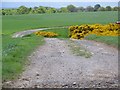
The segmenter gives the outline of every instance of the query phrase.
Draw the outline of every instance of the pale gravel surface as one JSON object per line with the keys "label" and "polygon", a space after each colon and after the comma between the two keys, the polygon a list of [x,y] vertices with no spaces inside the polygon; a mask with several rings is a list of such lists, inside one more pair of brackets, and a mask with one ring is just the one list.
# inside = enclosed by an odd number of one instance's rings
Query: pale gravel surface
{"label": "pale gravel surface", "polygon": [[46,44],[42,46],[41,46],[34,52],[29,57],[30,64],[22,74],[20,78],[17,80],[13,82],[6,82],[6,83],[5,87],[20,88],[46,88],[76,88],[76,87],[80,88],[89,87],[87,88],[96,87],[94,88],[100,87],[104,88],[113,87],[117,87],[118,85],[118,50],[114,48],[106,46],[106,45],[92,41],[82,40],[72,40],[74,44],[75,43],[79,45],[82,45],[93,54],[91,58],[87,58],[73,55],[70,49],[68,40],[64,40],[55,38],[45,38]]}
{"label": "pale gravel surface", "polygon": [[65,27],[57,27],[45,28],[34,29],[28,30],[17,32],[12,35],[12,38],[17,38],[25,36],[33,33],[37,31],[48,30],[49,29],[53,29],[64,28],[68,28],[68,26],[63,26]]}
{"label": "pale gravel surface", "polygon": [[37,31],[46,30],[51,28],[39,28],[41,29],[28,30],[17,32],[12,35],[12,38],[16,38],[25,36],[33,33]]}

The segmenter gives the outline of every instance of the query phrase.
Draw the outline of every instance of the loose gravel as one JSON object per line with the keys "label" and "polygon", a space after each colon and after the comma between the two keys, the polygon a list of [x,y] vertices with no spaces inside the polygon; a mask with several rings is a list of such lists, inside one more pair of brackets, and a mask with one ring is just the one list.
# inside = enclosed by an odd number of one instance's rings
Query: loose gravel
{"label": "loose gravel", "polygon": [[45,38],[46,44],[37,48],[35,52],[34,52],[28,57],[30,62],[30,64],[17,80],[4,83],[4,87],[15,88],[114,88],[118,87],[118,50],[114,48],[108,46],[101,43],[96,42],[92,41],[84,40],[76,40],[70,39],[74,42],[71,42],[79,45],[82,46],[88,50],[92,53],[92,57],[88,58],[83,57],[74,55],[70,50],[70,45],[69,47],[70,42],[68,42],[68,40],[53,38]]}

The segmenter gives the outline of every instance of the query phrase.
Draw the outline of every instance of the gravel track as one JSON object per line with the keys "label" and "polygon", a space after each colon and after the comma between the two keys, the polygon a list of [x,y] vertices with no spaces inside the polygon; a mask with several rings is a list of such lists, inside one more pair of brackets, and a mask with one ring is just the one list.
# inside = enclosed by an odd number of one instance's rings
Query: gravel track
{"label": "gravel track", "polygon": [[85,88],[83,87],[90,88],[106,88],[110,87],[114,88],[118,86],[118,50],[114,48],[109,47],[104,44],[92,41],[84,40],[74,40],[72,39],[73,42],[70,42],[72,43],[74,43],[84,47],[92,53],[92,57],[88,58],[83,57],[81,56],[77,56],[73,55],[70,49],[68,40],[59,39],[55,38],[45,38],[46,44],[37,48],[35,52],[32,53],[29,57],[30,64],[17,80],[13,81],[7,82],[3,85],[6,87],[19,88]]}
{"label": "gravel track", "polygon": [[34,29],[28,30],[17,32],[12,35],[12,38],[16,38],[25,36],[33,33],[37,31],[46,30],[51,29],[64,28],[68,28],[68,26],[63,26],[65,27],[56,27],[46,28]]}

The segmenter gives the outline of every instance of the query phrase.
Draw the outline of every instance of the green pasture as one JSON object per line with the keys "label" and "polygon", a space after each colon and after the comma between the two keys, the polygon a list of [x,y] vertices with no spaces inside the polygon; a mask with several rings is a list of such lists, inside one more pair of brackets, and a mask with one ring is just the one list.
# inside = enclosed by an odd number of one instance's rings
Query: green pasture
{"label": "green pasture", "polygon": [[[12,34],[16,32],[32,29],[47,27],[60,27],[74,25],[89,24],[93,24],[97,23],[104,24],[113,23],[117,21],[118,19],[118,12],[114,11],[106,11],[104,12],[89,12],[71,13],[63,13],[47,14],[21,15],[13,15],[3,16],[2,19],[2,59],[3,65],[2,71],[3,81],[10,80],[16,78],[22,71],[27,61],[27,56],[40,45],[43,45],[44,41],[44,38],[39,36],[40,37],[34,36],[36,35],[31,35],[27,37],[19,38],[11,38]],[[59,34],[60,35],[56,38],[68,38],[68,29],[66,28],[62,29],[64,28],[59,29],[55,28],[57,29],[45,30],[47,31],[51,31]],[[113,39],[114,37],[104,37],[102,40],[102,41],[109,40],[109,42],[113,41],[113,43],[117,44],[117,39]],[[98,37],[96,36],[88,36],[87,39],[92,39],[90,38],[96,39],[93,37]],[[109,38],[111,39],[108,39]]]}
{"label": "green pasture", "polygon": [[92,24],[99,23],[103,24],[112,23],[116,22],[118,19],[118,13],[114,11],[106,11],[104,12],[88,12],[72,13],[59,13],[47,14],[25,15],[18,15],[4,16],[2,17],[3,21],[2,20],[3,28],[3,33],[8,34],[14,33],[15,32],[25,30],[39,28],[44,27],[48,27],[65,26],[75,25],[86,24]]}
{"label": "green pasture", "polygon": [[120,48],[118,47],[120,44],[118,41],[118,38],[120,38],[120,35],[119,37],[117,36],[100,36],[94,35],[90,35],[88,36],[84,39],[91,40],[92,40],[100,42],[105,43],[109,45],[113,46],[117,48]]}

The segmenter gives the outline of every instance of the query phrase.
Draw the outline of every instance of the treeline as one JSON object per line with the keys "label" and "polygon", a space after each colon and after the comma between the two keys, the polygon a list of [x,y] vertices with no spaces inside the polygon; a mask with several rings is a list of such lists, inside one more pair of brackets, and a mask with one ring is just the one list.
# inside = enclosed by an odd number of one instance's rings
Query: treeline
{"label": "treeline", "polygon": [[29,14],[35,14],[50,13],[60,13],[65,12],[63,13],[72,12],[88,12],[89,10],[89,12],[104,11],[116,11],[120,10],[120,7],[113,7],[109,6],[103,7],[99,4],[96,4],[96,5],[92,7],[93,6],[87,6],[86,8],[82,7],[76,7],[73,5],[69,5],[66,7],[62,7],[58,9],[56,8],[50,7],[46,7],[42,6],[31,8],[30,6],[30,8],[23,6],[18,7],[20,8],[14,9],[4,9],[0,10],[2,13],[2,15],[14,15]]}

